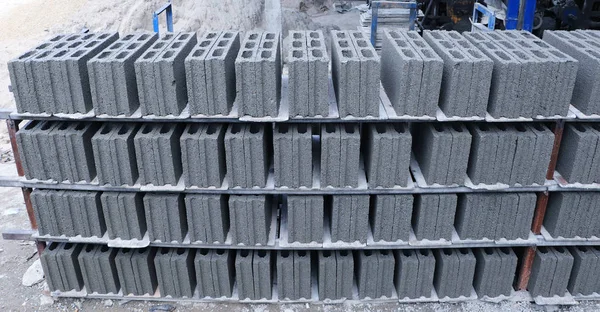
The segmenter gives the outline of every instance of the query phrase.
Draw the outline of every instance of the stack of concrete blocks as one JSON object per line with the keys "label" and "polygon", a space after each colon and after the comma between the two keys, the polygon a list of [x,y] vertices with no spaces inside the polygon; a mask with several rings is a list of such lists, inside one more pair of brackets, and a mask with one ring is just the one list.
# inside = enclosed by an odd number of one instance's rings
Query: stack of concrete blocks
{"label": "stack of concrete blocks", "polygon": [[338,242],[353,243],[355,242],[366,243],[368,237],[369,225],[369,195],[333,195],[331,201],[331,212],[330,223],[331,241],[334,243]]}
{"label": "stack of concrete blocks", "polygon": [[272,153],[272,142],[271,128],[262,126],[257,123],[245,124],[234,123],[230,124],[224,137],[227,174],[229,187],[239,187],[246,188],[259,187],[264,188],[266,185]]}
{"label": "stack of concrete blocks", "polygon": [[409,194],[404,195],[372,195],[371,200],[372,209],[370,214],[370,225],[372,230],[373,240],[376,242],[382,241],[393,242],[400,240],[406,242],[409,240],[411,225],[411,219],[413,211],[413,196]]}
{"label": "stack of concrete blocks", "polygon": [[536,205],[537,198],[535,193],[466,193],[459,195],[458,205],[456,209],[455,226],[457,233],[462,240],[475,239],[479,240],[484,239],[498,240],[503,238],[508,240],[523,239],[528,239]]}
{"label": "stack of concrete blocks", "polygon": [[328,123],[321,126],[321,141],[320,180],[321,188],[330,187],[358,187],[358,182],[360,159],[360,134],[358,125],[354,124],[332,124]]}
{"label": "stack of concrete blocks", "polygon": [[468,169],[468,175],[473,184],[494,184],[499,183],[511,185],[519,184],[523,186],[535,184],[544,185],[546,173],[550,159],[554,141],[554,134],[545,126],[541,124],[530,125],[526,124],[499,124],[495,125],[483,124],[468,125],[473,138]]}
{"label": "stack of concrete blocks", "polygon": [[313,151],[312,130],[310,125],[306,124],[277,124],[274,129],[273,140],[274,170],[275,186],[293,188],[306,187],[311,188],[313,185]]}
{"label": "stack of concrete blocks", "polygon": [[483,53],[456,31],[425,31],[422,36],[432,48],[444,61],[444,67],[440,92],[439,107],[449,117],[457,116],[462,117],[485,117],[486,113],[492,76],[493,64],[492,60]]}
{"label": "stack of concrete blocks", "polygon": [[198,249],[194,260],[196,276],[196,280],[198,283],[198,292],[200,298],[211,297],[209,298],[232,297],[235,274],[234,275],[235,257],[236,251],[223,249],[212,250],[204,249]]}
{"label": "stack of concrete blocks", "polygon": [[154,296],[156,291],[158,282],[154,260],[157,252],[157,248],[146,248],[140,249],[131,249],[125,248],[119,249],[115,259],[122,294],[125,296],[132,294],[138,296],[149,295]]}
{"label": "stack of concrete blocks", "polygon": [[18,131],[16,135],[18,147],[21,155],[22,165],[26,178],[31,179],[47,180],[51,179],[59,182],[68,181],[73,183],[82,181],[91,182],[96,176],[91,140],[98,127],[96,123],[74,122],[76,123],[43,121],[31,121]]}
{"label": "stack of concrete blocks", "polygon": [[353,299],[354,265],[354,259],[351,250],[323,250],[318,252],[318,291],[320,300]]}
{"label": "stack of concrete blocks", "polygon": [[106,123],[101,127],[91,139],[98,180],[100,185],[108,184],[113,186],[130,185],[137,184],[139,175],[137,161],[135,151],[134,138],[138,132],[140,126],[136,124],[120,123]]}
{"label": "stack of concrete blocks", "polygon": [[236,282],[238,294],[240,300],[246,299],[255,300],[265,299],[270,300],[272,296],[273,268],[271,251],[265,250],[251,250],[243,249],[237,251],[237,255],[235,261],[235,268]]}
{"label": "stack of concrete blocks", "polygon": [[110,248],[105,245],[98,245],[88,244],[83,246],[78,258],[83,280],[87,293],[110,294],[119,294],[120,286],[115,260],[118,249]]}
{"label": "stack of concrete blocks", "polygon": [[289,75],[288,90],[289,116],[295,116],[311,117],[316,116],[325,117],[329,115],[329,58],[326,48],[323,34],[321,30],[315,31],[289,31],[289,37],[291,41],[288,49],[287,60]]}
{"label": "stack of concrete blocks", "polygon": [[372,125],[366,126],[366,131],[363,130],[363,155],[365,159],[365,170],[369,188],[375,188],[379,187],[390,188],[397,186],[406,187],[410,178],[411,180],[409,167],[411,155],[412,138],[407,125],[398,123],[390,124],[377,123]]}
{"label": "stack of concrete blocks", "polygon": [[420,139],[413,144],[413,151],[426,183],[430,185],[436,184],[443,185],[464,185],[466,176],[472,137],[466,127],[462,124],[421,123],[415,126],[413,133],[414,136]]}
{"label": "stack of concrete blocks", "polygon": [[83,288],[83,279],[78,258],[82,250],[84,245],[80,244],[65,243],[51,242],[40,256],[40,260],[43,268],[48,286],[51,291],[81,291]]}
{"label": "stack of concrete blocks", "polygon": [[186,217],[186,209],[184,205],[184,201],[183,194],[147,193],[143,199],[145,215],[149,237],[150,241],[159,241],[164,243],[175,242],[182,243],[188,231],[188,225]]}
{"label": "stack of concrete blocks", "polygon": [[594,192],[557,192],[550,195],[543,223],[545,229],[553,238],[573,238],[577,237],[582,238],[600,237],[600,229],[598,225],[600,222],[600,193]]}
{"label": "stack of concrete blocks", "polygon": [[199,194],[186,194],[185,199],[185,205],[187,220],[188,234],[191,242],[218,243],[224,243],[227,237],[229,230],[229,213],[227,205],[227,198],[223,195]]}
{"label": "stack of concrete blocks", "polygon": [[31,200],[38,227],[39,234],[43,235],[75,237],[75,236],[88,237],[96,237],[101,238],[106,231],[106,227],[100,200],[100,193],[94,192],[51,190],[35,189],[31,194]]}
{"label": "stack of concrete blocks", "polygon": [[229,197],[230,236],[233,244],[238,244],[251,246],[256,245],[267,245],[270,233],[275,230],[271,228],[272,216],[277,207],[270,196],[258,195],[249,195],[247,196],[233,195]]}
{"label": "stack of concrete blocks", "polygon": [[405,298],[414,299],[425,297],[429,299],[432,295],[435,266],[436,261],[432,251],[425,249],[414,250],[406,249],[393,251],[395,252],[396,267],[394,279],[398,296],[401,300]]}
{"label": "stack of concrete blocks", "polygon": [[309,243],[313,242],[322,243],[324,232],[323,226],[324,222],[324,201],[323,196],[309,195],[287,195],[287,220],[288,242]]}
{"label": "stack of concrete blocks", "polygon": [[119,238],[125,240],[130,240],[134,239],[141,240],[147,232],[146,220],[143,203],[143,194],[134,192],[104,192],[100,197],[109,239],[115,239]]}
{"label": "stack of concrete blocks", "polygon": [[415,200],[414,211],[412,215],[412,224],[415,235],[418,240],[429,240],[431,241],[443,239],[449,241],[451,240],[454,229],[454,225],[457,202],[457,194],[421,194],[416,196]]}
{"label": "stack of concrete blocks", "polygon": [[333,83],[338,105],[338,110],[341,118],[349,116],[358,117],[379,116],[380,102],[379,96],[380,86],[380,72],[381,68],[380,59],[378,55],[368,39],[359,31],[331,31],[332,75]]}
{"label": "stack of concrete blocks", "polygon": [[47,113],[51,114],[60,113],[70,114],[79,113],[86,113],[91,110],[92,106],[87,66],[86,62],[118,38],[118,33],[98,33],[96,34],[76,34],[68,36],[61,35],[57,36],[35,48],[8,62],[8,68],[18,111],[22,113]]}
{"label": "stack of concrete blocks", "polygon": [[178,34],[167,33],[160,38],[148,49],[134,63],[139,100],[142,116],[150,115],[159,116],[176,116],[180,115],[182,110],[186,107],[188,100],[186,84],[186,75],[184,65],[184,60],[197,42],[195,33],[176,33]]}
{"label": "stack of concrete blocks", "polygon": [[569,98],[571,104],[583,113],[587,115],[600,114],[600,106],[597,101],[599,95],[600,82],[595,78],[600,70],[600,54],[598,50],[600,39],[593,31],[578,31],[574,32],[560,31],[550,31],[544,33],[543,41],[551,45],[557,49],[575,59],[579,62],[576,72],[576,76],[572,94],[572,98]]}
{"label": "stack of concrete blocks", "polygon": [[550,247],[540,246],[536,250],[527,289],[532,297],[545,297],[564,296],[566,292],[574,263],[574,258],[568,250],[564,247]]}
{"label": "stack of concrete blocks", "polygon": [[238,103],[238,115],[243,116],[248,115],[254,117],[277,117],[279,112],[280,99],[281,95],[281,72],[282,66],[281,62],[280,39],[280,34],[277,32],[262,32],[248,31],[245,35],[243,40],[235,62],[236,86],[237,93],[236,100]]}
{"label": "stack of concrete blocks", "polygon": [[416,31],[405,32],[392,30],[384,30],[381,57],[381,82],[397,116],[428,116],[435,117],[437,111],[444,66],[444,62]]}
{"label": "stack of concrete blocks", "polygon": [[183,297],[192,298],[196,289],[196,278],[194,262],[195,253],[194,249],[184,248],[161,248],[156,254],[154,261],[157,277],[158,287],[161,297],[171,296],[173,298],[181,298]]}
{"label": "stack of concrete blocks", "polygon": [[301,300],[299,299],[310,300],[312,297],[312,269],[311,252],[306,250],[297,250],[293,251],[287,250],[281,250],[277,252],[276,267],[277,283],[278,295],[280,300]]}
{"label": "stack of concrete blocks", "polygon": [[434,253],[436,260],[436,268],[434,278],[434,285],[439,298],[450,297],[448,298],[470,297],[472,294],[476,263],[476,259],[473,253],[470,249],[435,249]]}
{"label": "stack of concrete blocks", "polygon": [[560,151],[556,165],[556,169],[567,182],[571,183],[580,183],[587,184],[600,182],[600,143],[600,125],[594,124],[573,123],[565,125],[561,142]]}
{"label": "stack of concrete blocks", "polygon": [[158,39],[157,33],[136,33],[125,36],[119,39],[87,62],[93,106],[96,115],[102,115],[117,116],[121,115],[130,116],[139,108],[139,103],[138,92],[134,62]]}
{"label": "stack of concrete blocks", "polygon": [[142,185],[149,184],[156,186],[170,185],[176,187],[182,174],[182,168],[180,139],[183,129],[181,125],[176,123],[154,124],[144,124],[134,137],[134,143],[139,175],[139,181]]}
{"label": "stack of concrete blocks", "polygon": [[591,295],[600,292],[600,283],[596,277],[600,274],[600,249],[596,246],[576,246],[568,248],[574,259],[572,271],[567,288],[572,295]]}
{"label": "stack of concrete blocks", "polygon": [[477,261],[473,285],[479,297],[486,296],[492,298],[502,296],[510,296],[513,290],[513,283],[517,267],[518,258],[512,249],[508,248],[493,248],[489,247],[487,248],[473,249]]}
{"label": "stack of concrete blocks", "polygon": [[236,97],[236,83],[235,60],[240,47],[239,33],[234,31],[218,32],[211,31],[206,33],[199,38],[198,43],[184,60],[189,106],[189,112],[191,116],[200,114],[209,116],[218,115],[228,115],[231,110]]}
{"label": "stack of concrete blocks", "polygon": [[194,186],[202,188],[215,187],[221,187],[226,173],[225,154],[224,140],[226,129],[226,125],[213,123],[205,125],[198,123],[194,123],[187,126],[184,130],[180,138],[182,169],[183,179],[186,187],[190,187]]}
{"label": "stack of concrete blocks", "polygon": [[360,299],[364,299],[368,298],[375,299],[383,297],[390,298],[394,295],[394,281],[395,261],[393,252],[390,250],[358,250],[355,254],[355,261],[356,265],[358,293]]}

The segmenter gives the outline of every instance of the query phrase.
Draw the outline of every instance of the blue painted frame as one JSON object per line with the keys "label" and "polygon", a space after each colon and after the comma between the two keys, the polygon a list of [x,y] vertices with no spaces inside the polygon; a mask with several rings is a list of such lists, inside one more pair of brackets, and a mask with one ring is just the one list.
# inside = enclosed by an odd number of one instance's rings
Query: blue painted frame
{"label": "blue painted frame", "polygon": [[159,33],[159,23],[158,19],[159,15],[164,11],[166,15],[167,29],[168,32],[173,32],[173,24],[172,5],[171,0],[169,0],[169,1],[157,10],[153,12],[153,25],[154,31],[155,33]]}
{"label": "blue painted frame", "polygon": [[490,10],[484,5],[480,3],[476,2],[474,5],[474,7],[472,19],[472,31],[473,31],[477,28],[482,29],[476,26],[476,24],[481,24],[476,22],[478,20],[479,16],[480,13],[488,17],[488,27],[487,25],[488,30],[494,30],[496,17],[495,12],[494,12]]}
{"label": "blue painted frame", "polygon": [[378,25],[378,12],[379,8],[402,8],[410,10],[409,17],[409,30],[414,30],[415,26],[415,22],[417,17],[417,2],[395,1],[372,1],[371,4],[371,33],[370,40],[373,46],[377,45],[376,44],[376,37]]}
{"label": "blue painted frame", "polygon": [[[524,1],[524,7],[521,18],[522,20],[522,24],[521,29],[531,32],[533,29],[534,18],[536,6],[536,0],[506,0],[507,9],[506,11],[505,30],[513,30],[518,28],[521,1]],[[489,20],[487,29],[492,30],[495,28],[495,23],[496,15],[484,5],[476,2],[474,5],[472,27],[472,32],[475,28],[482,29],[482,27],[478,27],[475,25],[480,13],[488,17]]]}

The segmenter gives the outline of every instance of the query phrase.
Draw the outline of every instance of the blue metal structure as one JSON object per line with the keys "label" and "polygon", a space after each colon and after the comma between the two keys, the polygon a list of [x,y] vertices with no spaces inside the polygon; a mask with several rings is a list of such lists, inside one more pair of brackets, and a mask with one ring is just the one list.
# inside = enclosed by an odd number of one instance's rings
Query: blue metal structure
{"label": "blue metal structure", "polygon": [[167,30],[169,32],[173,32],[173,24],[172,5],[171,0],[169,0],[169,1],[157,10],[153,12],[153,24],[154,32],[159,33],[159,23],[158,19],[160,14],[164,11],[166,16]]}
{"label": "blue metal structure", "polygon": [[379,8],[384,9],[396,8],[403,9],[410,9],[409,18],[409,30],[414,30],[417,14],[417,2],[393,1],[371,1],[371,33],[370,40],[373,46],[377,45],[376,44],[376,37],[378,25],[378,12]]}
{"label": "blue metal structure", "polygon": [[474,5],[473,15],[472,20],[472,31],[476,29],[473,28],[478,28],[481,30],[485,30],[485,28],[480,28],[481,24],[475,22],[479,20],[479,14],[481,14],[485,15],[488,19],[488,23],[487,30],[493,30],[495,27],[495,23],[496,17],[495,12],[494,12],[490,10],[484,5],[476,2]]}
{"label": "blue metal structure", "polygon": [[[506,0],[506,17],[504,23],[505,29],[509,30],[520,29],[532,32],[533,28],[534,19],[536,4],[536,0]],[[488,29],[492,31],[495,27],[495,22],[496,16],[494,12],[488,9],[485,5],[475,2],[473,12],[472,30],[478,29],[483,30],[483,28],[477,23],[480,13],[488,17]]]}

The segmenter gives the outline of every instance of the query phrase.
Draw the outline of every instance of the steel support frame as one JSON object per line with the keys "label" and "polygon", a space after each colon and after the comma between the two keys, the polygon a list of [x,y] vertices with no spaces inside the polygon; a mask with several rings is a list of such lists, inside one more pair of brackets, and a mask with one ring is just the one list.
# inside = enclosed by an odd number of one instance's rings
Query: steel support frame
{"label": "steel support frame", "polygon": [[169,32],[173,32],[173,20],[172,5],[171,0],[168,1],[168,2],[161,7],[155,11],[153,13],[153,28],[155,33],[159,33],[159,15],[163,12],[165,12],[166,17],[167,31]]}
{"label": "steel support frame", "polygon": [[409,17],[409,30],[414,30],[417,14],[417,2],[393,1],[371,1],[371,30],[370,39],[371,43],[375,48],[376,44],[376,41],[378,25],[378,17],[379,9],[388,9],[393,8],[408,9],[410,10]]}

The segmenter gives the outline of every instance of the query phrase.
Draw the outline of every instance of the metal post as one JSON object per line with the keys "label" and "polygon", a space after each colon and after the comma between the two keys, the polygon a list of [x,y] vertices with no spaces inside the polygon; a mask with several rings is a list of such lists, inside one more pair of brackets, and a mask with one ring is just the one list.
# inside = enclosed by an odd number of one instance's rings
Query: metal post
{"label": "metal post", "polygon": [[172,4],[170,0],[167,3],[155,11],[153,13],[153,26],[154,32],[159,33],[159,23],[158,19],[159,15],[163,12],[165,12],[166,17],[167,29],[168,32],[173,32],[173,23],[172,8]]}
{"label": "metal post", "polygon": [[521,263],[521,267],[519,273],[517,285],[517,290],[526,290],[528,285],[529,280],[531,273],[532,266],[535,256],[536,247],[528,247],[524,252],[523,259]]}
{"label": "metal post", "polygon": [[549,165],[547,172],[546,179],[551,180],[554,178],[554,173],[558,157],[560,145],[561,145],[562,138],[564,127],[564,120],[560,120],[555,123],[554,132],[555,137]]}
{"label": "metal post", "polygon": [[375,48],[376,44],[376,39],[378,24],[378,11],[380,4],[379,2],[373,2],[371,6],[371,16],[372,14],[371,21],[371,30],[370,39],[371,43]]}
{"label": "metal post", "polygon": [[518,20],[519,12],[520,0],[507,0],[507,6],[505,24],[505,29],[508,30],[512,30],[517,29]]}
{"label": "metal post", "polygon": [[535,13],[536,7],[536,0],[525,0],[525,6],[523,14],[523,23],[522,30],[525,30],[530,32],[533,30]]}

